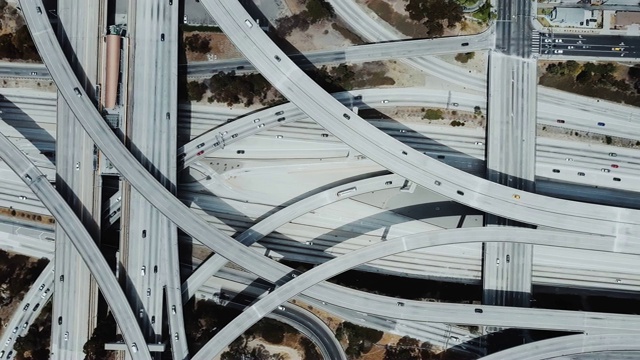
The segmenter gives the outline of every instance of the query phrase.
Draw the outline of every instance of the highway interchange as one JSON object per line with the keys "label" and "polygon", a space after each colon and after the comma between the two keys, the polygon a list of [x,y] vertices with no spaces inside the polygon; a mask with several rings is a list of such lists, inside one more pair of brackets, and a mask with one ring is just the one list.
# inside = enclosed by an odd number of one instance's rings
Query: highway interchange
{"label": "highway interchange", "polygon": [[[132,233],[145,233],[146,228],[165,241],[151,247],[136,250],[169,257],[155,260],[161,262],[168,288],[166,308],[181,305],[177,251],[176,226],[195,239],[214,250],[217,254],[196,271],[211,276],[226,261],[231,261],[279,286],[233,321],[241,326],[223,328],[193,359],[216,354],[254,322],[290,298],[302,292],[322,302],[388,318],[423,321],[596,332],[639,331],[637,320],[631,316],[493,307],[484,307],[492,316],[478,315],[473,305],[409,302],[401,306],[391,298],[355,295],[360,301],[352,302],[353,294],[340,298],[334,286],[323,283],[325,279],[355,266],[395,253],[428,245],[417,240],[424,235],[438,239],[440,232],[412,235],[347,253],[296,278],[292,270],[253,251],[246,251],[240,241],[215,228],[183,204],[167,181],[159,182],[128,151],[106,125],[68,63],[46,17],[41,15],[42,2],[22,0],[21,5],[32,35],[64,101],[92,140],[140,196],[139,205],[155,216],[146,218],[151,227],[139,228]],[[565,246],[638,255],[638,211],[610,206],[571,202],[504,187],[463,172],[387,135],[366,122],[312,82],[255,26],[246,26],[250,18],[239,4],[232,0],[217,2],[202,0],[203,4],[251,63],[291,101],[284,123],[261,116],[259,121],[272,127],[304,118],[303,113],[362,156],[397,174],[383,180],[385,185],[398,186],[397,180],[407,179],[443,196],[488,213],[530,224],[583,232],[579,235],[554,231],[541,231],[498,228],[449,230],[441,232],[444,239],[431,245],[441,245],[469,241],[507,241]],[[95,244],[72,210],[28,158],[6,138],[2,137],[2,157],[12,170],[18,174],[56,219],[97,281],[119,325],[132,358],[151,358],[145,345],[150,336],[144,336],[135,317],[137,306],[133,311]],[[161,161],[160,173],[164,169],[175,176],[175,156],[181,154],[182,149],[167,151],[158,144],[165,139],[175,142],[177,111],[174,94],[164,93],[173,108],[168,113],[173,122],[157,135],[168,136],[148,145],[151,162]],[[238,132],[212,134],[206,150],[223,148],[242,138],[267,129],[256,125],[256,113],[225,126]],[[180,313],[173,312],[169,316],[171,347],[175,359],[189,357]],[[299,215],[299,209],[294,208],[258,223],[267,234]],[[162,312],[162,289],[157,292],[146,307]],[[159,81],[169,80],[169,85],[152,86],[147,89],[176,91],[168,76]],[[180,161],[194,163],[193,141],[183,147],[191,156]],[[177,25],[176,11],[172,10],[168,23],[167,27]],[[164,119],[162,110],[153,110],[160,116],[139,121],[143,122]],[[149,278],[134,287],[141,296]],[[462,240],[462,234],[474,234],[475,240]],[[160,289],[162,280],[154,277],[153,287]],[[93,156],[85,148],[76,156]],[[624,109],[620,122],[631,120]],[[62,329],[57,329],[57,344],[65,344],[60,339]],[[93,204],[95,199],[84,196],[81,201]],[[429,66],[429,61],[418,61],[419,66]],[[401,107],[402,97],[399,93],[396,105]],[[72,255],[61,253],[55,261]],[[305,202],[306,207],[317,208],[312,202]],[[138,221],[130,220],[131,227],[139,226]],[[554,321],[541,321],[543,314]],[[141,80],[142,86],[149,86],[149,80]],[[588,230],[582,225],[587,221],[592,225]],[[294,105],[302,111],[293,115]],[[93,207],[99,215],[103,206]],[[335,198],[351,187],[336,192]],[[161,48],[163,40],[152,42]],[[56,138],[62,138],[62,131],[57,130]],[[147,104],[146,98],[136,103]],[[620,127],[619,133],[630,132]],[[169,38],[176,33],[168,30]],[[162,102],[147,106],[162,106]],[[277,113],[276,108],[265,111]],[[173,9],[165,4],[160,8]]]}

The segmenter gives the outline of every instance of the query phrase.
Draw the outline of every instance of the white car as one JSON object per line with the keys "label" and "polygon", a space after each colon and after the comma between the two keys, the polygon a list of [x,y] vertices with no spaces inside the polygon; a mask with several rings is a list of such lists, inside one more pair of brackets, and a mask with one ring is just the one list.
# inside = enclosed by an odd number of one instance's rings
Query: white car
{"label": "white car", "polygon": [[250,28],[254,27],[253,26],[253,25],[249,19],[245,19],[245,21],[244,21],[246,25]]}
{"label": "white car", "polygon": [[389,100],[382,100],[381,103],[385,104],[389,102]]}
{"label": "white car", "polygon": [[69,332],[67,332],[69,331],[65,332],[64,336],[64,340],[67,341],[68,341],[69,337]]}

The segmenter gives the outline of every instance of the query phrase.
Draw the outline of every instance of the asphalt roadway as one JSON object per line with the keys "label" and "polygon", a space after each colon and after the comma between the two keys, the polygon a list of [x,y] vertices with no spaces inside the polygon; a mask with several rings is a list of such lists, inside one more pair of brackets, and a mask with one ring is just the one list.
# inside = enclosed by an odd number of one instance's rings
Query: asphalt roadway
{"label": "asphalt roadway", "polygon": [[[74,213],[55,189],[44,177],[34,165],[10,142],[4,136],[0,136],[0,156],[11,168],[15,173],[19,175],[49,210],[57,221],[57,225],[62,227],[82,257],[103,292],[104,297],[112,312],[127,342],[132,345],[136,343],[145,344],[145,340],[136,322],[134,315],[129,306],[123,292],[112,271],[88,232]],[[146,346],[141,346],[140,351],[135,358],[150,358],[150,354]],[[35,8],[27,11],[35,12]],[[53,41],[57,42],[53,36]]]}
{"label": "asphalt roadway", "polygon": [[604,35],[587,35],[556,33],[539,33],[540,45],[540,54],[552,56],[570,56],[599,57],[612,58],[619,57],[621,61],[631,61],[640,57],[640,37],[634,36]]}
{"label": "asphalt roadway", "polygon": [[[311,269],[279,287],[247,309],[213,337],[191,359],[196,360],[204,360],[220,353],[224,348],[265,315],[296,295],[323,281],[359,265],[397,253],[433,246],[470,242],[502,242],[506,241],[573,248],[588,248],[599,251],[615,251],[615,242],[596,236],[578,236],[572,234],[549,231],[514,228],[490,228],[476,229],[452,229],[415,234],[372,245],[349,253]],[[450,323],[491,325],[496,321],[503,321],[506,326],[542,329],[548,329],[560,327],[567,331],[640,331],[640,318],[632,315],[599,314],[583,312],[498,307],[492,306],[466,306],[464,313],[443,310],[446,306],[458,307],[459,304],[440,304],[443,308],[436,316]],[[410,312],[412,301],[404,301],[386,309],[394,313]],[[601,321],[602,317],[606,317],[606,329],[588,328]],[[453,319],[453,317],[463,317],[462,323]],[[539,316],[544,312],[547,316]],[[526,324],[522,326],[515,323]]]}
{"label": "asphalt roadway", "polygon": [[[76,113],[84,113],[83,124],[92,137],[110,160],[117,166],[123,176],[127,179],[151,202],[167,216],[180,225],[186,233],[210,247],[231,261],[256,273],[273,282],[282,283],[289,278],[294,278],[272,272],[280,266],[252,252],[247,252],[245,247],[211,227],[204,220],[190,212],[181,202],[173,197],[144,170],[127,151],[99,117],[92,105],[81,99],[84,95],[80,89],[81,97],[77,96],[73,90],[73,85],[78,82],[71,74],[66,63],[62,61],[52,61],[60,58],[59,48],[54,38],[46,28],[49,24],[45,22],[38,23],[34,18],[35,14],[26,14],[35,40],[37,44],[42,45],[46,42],[50,51],[46,52],[45,61],[49,66],[52,74],[63,94]],[[336,299],[325,293],[314,296],[329,302],[336,303]],[[455,313],[447,315],[447,321],[459,322]],[[97,121],[88,121],[88,117],[98,117]],[[281,267],[285,274],[291,270],[285,267]],[[360,304],[343,304],[347,306],[360,306]],[[377,307],[368,306],[366,312]],[[429,320],[429,317],[421,317],[422,320]],[[508,312],[514,309],[502,309]],[[394,309],[394,316],[398,312]],[[466,323],[466,319],[459,323]],[[407,316],[403,313],[399,316]]]}
{"label": "asphalt roadway", "polygon": [[628,244],[640,240],[637,235],[640,222],[640,213],[632,210],[610,207],[605,209],[595,205],[571,202],[524,192],[517,192],[513,190],[455,170],[421,154],[380,132],[359,116],[348,110],[323,90],[290,61],[259,28],[247,26],[243,20],[250,18],[242,6],[235,2],[223,0],[219,2],[201,1],[232,41],[281,93],[329,131],[359,152],[393,172],[415,182],[420,185],[468,206],[490,213],[522,222],[575,231],[585,231],[585,221],[591,224],[590,232],[606,235],[614,234]]}

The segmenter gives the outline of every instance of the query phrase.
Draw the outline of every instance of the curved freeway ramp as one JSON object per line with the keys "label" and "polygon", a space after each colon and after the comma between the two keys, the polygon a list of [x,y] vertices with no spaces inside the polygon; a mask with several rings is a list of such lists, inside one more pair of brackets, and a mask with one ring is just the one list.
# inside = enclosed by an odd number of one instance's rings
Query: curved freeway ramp
{"label": "curved freeway ramp", "polygon": [[[217,334],[193,356],[193,360],[204,360],[211,356],[219,354],[229,344],[260,319],[291,298],[316,284],[362,264],[397,253],[434,246],[455,244],[469,242],[510,242],[576,248],[589,247],[593,250],[602,251],[613,251],[614,247],[597,237],[584,237],[571,234],[529,229],[500,227],[489,228],[444,230],[410,235],[370,246],[352,252],[318,266],[291,280],[254,304],[237,317]],[[640,332],[640,317],[628,315],[598,314],[594,313],[536,309],[510,308],[509,316],[502,312],[508,308],[493,306],[467,306],[463,312],[456,315],[456,310],[444,311],[432,315],[430,321],[435,317],[451,323],[492,325],[496,320],[509,327],[572,331],[627,331]],[[402,313],[407,311],[411,302],[401,302],[387,310]],[[462,323],[452,318],[462,316]]]}
{"label": "curved freeway ramp", "polygon": [[640,242],[640,211],[567,201],[516,190],[473,176],[429,158],[381,132],[356,114],[350,111],[323,90],[291,61],[268,37],[259,27],[252,24],[249,15],[239,2],[231,0],[202,0],[203,4],[236,46],[282,94],[318,123],[350,146],[387,169],[424,187],[463,204],[491,214],[530,224],[568,230],[615,236],[619,239],[619,246],[637,246]]}

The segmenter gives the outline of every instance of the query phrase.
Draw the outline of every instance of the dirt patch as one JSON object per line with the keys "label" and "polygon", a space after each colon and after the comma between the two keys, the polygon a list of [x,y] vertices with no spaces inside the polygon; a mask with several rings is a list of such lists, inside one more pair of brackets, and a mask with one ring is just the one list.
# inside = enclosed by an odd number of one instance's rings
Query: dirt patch
{"label": "dirt patch", "polygon": [[618,137],[614,137],[588,132],[569,129],[553,126],[537,125],[537,136],[551,138],[574,141],[591,144],[604,144],[619,147],[640,149],[640,141],[632,139],[627,139]]}
{"label": "dirt patch", "polygon": [[[450,109],[440,109],[442,112],[442,119],[436,120],[425,119],[424,116],[427,109],[422,107],[404,107],[400,108],[382,108],[374,110],[371,116],[366,115],[369,110],[361,110],[362,116],[371,119],[388,120],[394,122],[400,122],[408,124],[415,123],[439,126],[451,126],[453,120],[465,124],[456,126],[462,126],[466,129],[486,128],[486,119],[484,115],[476,115],[473,113]],[[381,113],[383,116],[379,117]]]}
{"label": "dirt patch", "polygon": [[411,66],[409,66],[401,62],[394,60],[384,62],[387,68],[386,76],[387,76],[395,80],[395,84],[394,87],[400,87],[425,86],[425,74],[419,70]]}
{"label": "dirt patch", "polygon": [[323,50],[347,47],[354,44],[355,38],[350,37],[350,40],[341,33],[348,28],[341,26],[345,30],[339,31],[333,27],[334,22],[330,21],[321,21],[321,22],[311,25],[308,30],[302,31],[295,29],[284,39],[299,51],[304,52],[319,50]]}
{"label": "dirt patch", "polygon": [[474,51],[474,56],[465,63],[460,62],[455,59],[456,54],[437,55],[438,58],[447,62],[463,68],[467,69],[471,72],[474,72],[482,74],[486,74],[488,67],[488,51]]}
{"label": "dirt patch", "polygon": [[5,8],[0,15],[0,35],[8,34],[13,33],[25,23],[23,18],[13,4],[8,4]]}
{"label": "dirt patch", "polygon": [[358,3],[365,6],[376,14],[376,15],[403,34],[412,38],[419,38],[424,37],[427,32],[427,28],[421,23],[411,20],[405,10],[401,13],[395,10],[400,7],[404,10],[404,5],[394,1],[390,4],[388,1],[382,0],[357,0]]}
{"label": "dirt patch", "polygon": [[284,0],[287,6],[292,14],[296,14],[301,12],[306,9],[305,3],[299,0]]}
{"label": "dirt patch", "polygon": [[288,334],[285,338],[285,340],[282,345],[277,345],[271,344],[267,342],[262,339],[254,339],[247,344],[251,347],[254,347],[258,345],[262,345],[272,356],[277,354],[281,355],[283,360],[303,360],[303,352],[299,348],[298,342],[301,335],[294,335]]}
{"label": "dirt patch", "polygon": [[197,34],[204,38],[208,39],[210,43],[210,51],[206,54],[194,52],[185,49],[188,62],[213,60],[220,59],[226,59],[243,58],[242,54],[229,39],[225,34],[219,33],[195,32],[185,32],[183,35],[183,42],[189,35]]}

